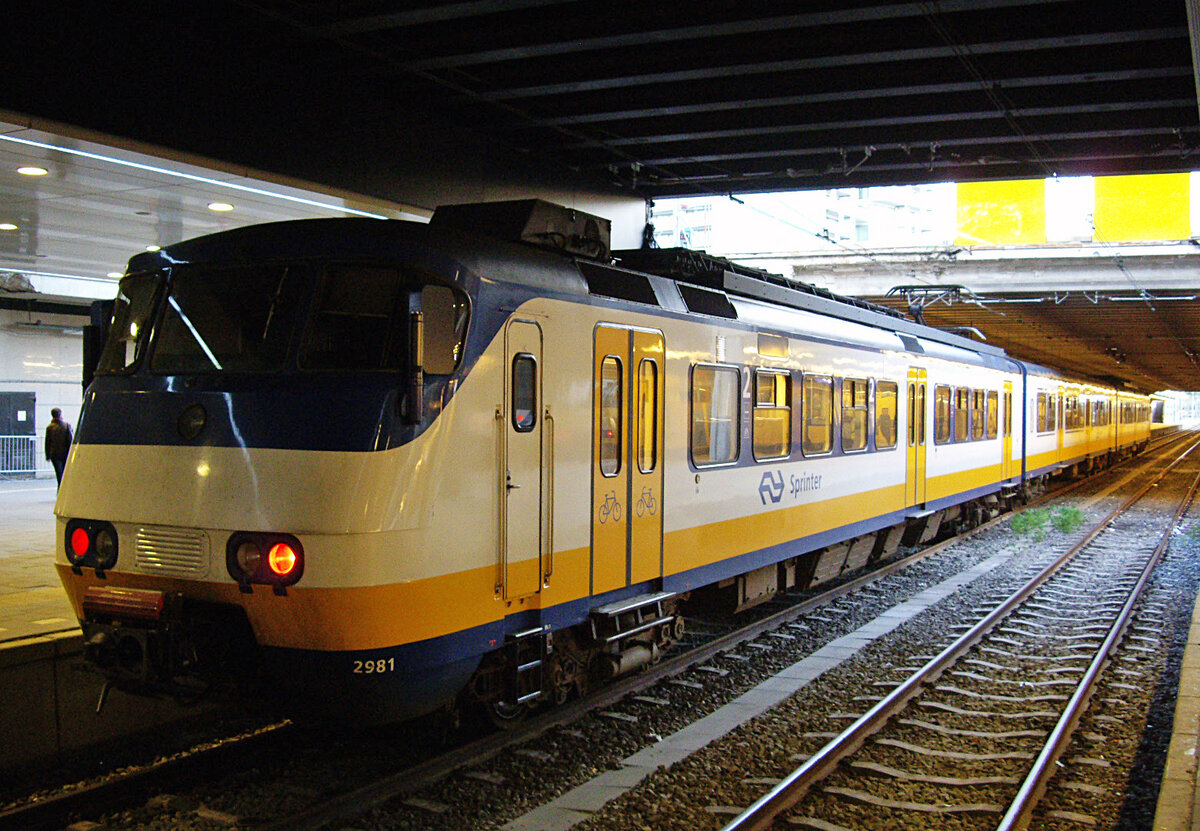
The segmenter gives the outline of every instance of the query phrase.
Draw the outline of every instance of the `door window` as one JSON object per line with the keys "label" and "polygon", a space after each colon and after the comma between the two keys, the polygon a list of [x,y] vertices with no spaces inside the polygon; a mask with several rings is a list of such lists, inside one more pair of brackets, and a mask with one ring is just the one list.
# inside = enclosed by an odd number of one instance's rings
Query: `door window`
{"label": "door window", "polygon": [[616,476],[620,472],[622,462],[623,376],[621,360],[611,355],[604,358],[601,365],[600,413],[599,426],[600,434],[597,438],[601,474],[606,477]]}
{"label": "door window", "polygon": [[528,353],[521,353],[514,357],[512,375],[512,423],[515,431],[525,433],[530,432],[536,427],[536,394],[536,359]]}
{"label": "door window", "polygon": [[656,361],[644,359],[640,362],[638,374],[637,419],[637,459],[639,470],[643,473],[650,473],[657,468],[657,440],[658,436],[657,421],[658,374]]}

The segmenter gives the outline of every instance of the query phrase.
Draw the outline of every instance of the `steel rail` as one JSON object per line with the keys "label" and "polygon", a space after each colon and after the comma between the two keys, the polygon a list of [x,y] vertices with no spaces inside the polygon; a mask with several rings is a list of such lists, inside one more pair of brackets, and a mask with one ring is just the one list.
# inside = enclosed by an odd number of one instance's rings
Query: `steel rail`
{"label": "steel rail", "polygon": [[81,816],[120,810],[136,799],[142,799],[205,776],[215,769],[228,770],[247,766],[265,753],[278,752],[279,744],[297,736],[297,728],[291,721],[284,721],[262,727],[250,734],[225,739],[200,751],[179,754],[159,763],[126,771],[104,781],[55,793],[37,801],[22,804],[0,811],[0,831],[38,831],[63,828]]}
{"label": "steel rail", "polygon": [[1042,750],[995,831],[1021,831],[1028,827],[1034,810],[1056,770],[1056,762],[1066,749],[1071,737],[1085,710],[1100,674],[1106,666],[1128,627],[1136,603],[1150,580],[1151,574],[1168,548],[1173,530],[1193,503],[1200,480],[1199,472],[1147,562],[1121,611],[1084,675]]}
{"label": "steel rail", "polygon": [[830,774],[842,760],[859,749],[869,736],[880,730],[891,717],[901,710],[983,638],[992,628],[1005,618],[1089,544],[1119,516],[1128,510],[1200,444],[1198,440],[1146,484],[1098,523],[1084,538],[1052,563],[880,701],[757,801],[723,827],[721,831],[764,831],[771,826],[777,816],[799,802],[815,784]]}

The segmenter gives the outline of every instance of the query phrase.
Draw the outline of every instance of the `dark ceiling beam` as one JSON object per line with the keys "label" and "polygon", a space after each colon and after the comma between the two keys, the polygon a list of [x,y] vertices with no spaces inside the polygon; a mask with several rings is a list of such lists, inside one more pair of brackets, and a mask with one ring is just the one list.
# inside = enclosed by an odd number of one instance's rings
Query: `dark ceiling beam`
{"label": "dark ceiling beam", "polygon": [[[571,94],[661,84],[695,83],[719,79],[802,72],[905,62],[957,59],[964,48],[948,45],[934,47],[866,52],[767,62],[716,66],[665,72],[634,74],[617,77],[574,81],[481,93],[481,97],[497,101]],[[972,43],[966,48],[972,56],[1003,55],[1069,48],[1103,48],[1121,44],[1181,40],[1187,35],[1186,28],[1167,27],[1144,30],[1122,31],[1085,35],[1061,36],[990,43]],[[439,68],[421,65],[424,70]],[[419,68],[409,62],[407,68]]]}
{"label": "dark ceiling beam", "polygon": [[[718,171],[710,173],[685,175],[676,171],[656,171],[666,175],[654,180],[643,174],[636,184],[641,191],[654,198],[741,193],[910,184],[915,182],[969,181],[973,180],[1042,177],[1041,166],[1036,160],[986,158],[964,159],[932,158],[927,160],[859,166],[852,175],[832,163],[818,167],[776,169],[761,171]],[[1183,155],[1161,153],[1151,156],[1141,147],[1124,152],[1106,150],[1085,154],[1051,156],[1045,159],[1063,175],[1112,175],[1126,173],[1178,172],[1190,171],[1193,167]]]}
{"label": "dark ceiling beam", "polygon": [[[1016,137],[1009,134],[963,138],[951,138],[953,131],[925,140],[871,144],[871,153],[894,151],[907,153],[936,144],[938,152],[977,147],[1008,146],[1017,141],[1052,142],[1070,141],[1075,142],[1161,136],[1165,138],[1177,138],[1176,127],[1151,127],[1075,132],[1047,133]],[[758,151],[734,152],[641,159],[643,165],[712,164],[724,162],[779,158],[781,154],[777,147]],[[862,144],[847,144],[838,146],[808,146],[787,151],[782,154],[784,158],[793,159],[808,156],[829,156],[862,154]],[[1187,131],[1193,134],[1200,133],[1200,126],[1192,125]]]}
{"label": "dark ceiling beam", "polygon": [[[578,125],[648,118],[655,118],[752,108],[799,106],[831,102],[912,96],[931,96],[979,91],[976,82],[955,82],[826,92],[748,100],[744,99],[603,112],[595,112],[547,118],[545,123],[557,126]],[[1090,72],[997,80],[996,85],[1001,89],[1010,89],[1043,87],[1050,88],[1083,84],[1108,84],[1133,81],[1153,81],[1192,76],[1191,66],[1108,72]]]}
{"label": "dark ceiling beam", "polygon": [[[445,69],[566,54],[576,55],[582,52],[646,46],[661,46],[672,43],[727,36],[774,33],[790,29],[808,29],[825,26],[842,25],[926,17],[932,8],[929,3],[909,3],[753,19],[654,30],[650,29],[623,34],[489,50],[481,52],[435,57],[408,63],[409,68],[421,70]],[[960,12],[972,12],[1074,2],[1074,0],[945,0],[934,5],[942,15]]]}
{"label": "dark ceiling beam", "polygon": [[499,13],[572,4],[578,0],[472,0],[468,2],[451,3],[446,5],[415,9],[368,17],[350,19],[318,27],[316,33],[325,36],[340,36],[364,34],[436,23],[445,23]]}
{"label": "dark ceiling beam", "polygon": [[[937,112],[885,118],[831,121],[802,124],[778,125],[721,130],[696,131],[677,133],[648,134],[631,137],[606,139],[603,144],[613,147],[636,146],[691,141],[705,141],[762,136],[778,137],[783,135],[846,130],[860,130],[953,123],[980,122],[1003,117],[994,111],[956,112]],[[1174,98],[1154,101],[1138,100],[1071,106],[1055,106],[1012,109],[1011,114],[1019,118],[1030,118],[1144,112],[1152,110],[1186,110],[1196,103],[1190,98]],[[567,150],[592,149],[594,145],[577,144],[566,146]]]}

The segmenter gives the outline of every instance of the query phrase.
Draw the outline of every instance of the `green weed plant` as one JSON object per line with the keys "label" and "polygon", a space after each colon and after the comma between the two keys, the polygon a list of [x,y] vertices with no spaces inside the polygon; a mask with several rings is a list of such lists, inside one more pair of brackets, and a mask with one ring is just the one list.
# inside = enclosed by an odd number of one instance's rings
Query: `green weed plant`
{"label": "green weed plant", "polygon": [[1052,518],[1051,522],[1054,528],[1062,533],[1069,533],[1074,531],[1080,527],[1083,523],[1085,518],[1083,513],[1079,508],[1071,507],[1064,507],[1057,511]]}
{"label": "green weed plant", "polygon": [[1027,510],[1012,517],[1011,526],[1014,531],[1024,536],[1031,536],[1035,541],[1039,541],[1046,536],[1046,526],[1050,520],[1050,511],[1046,508],[1037,509]]}
{"label": "green weed plant", "polygon": [[1081,510],[1074,507],[1059,508],[1052,514],[1049,508],[1027,510],[1012,517],[1011,526],[1015,532],[1024,536],[1030,536],[1035,541],[1044,540],[1049,531],[1048,526],[1061,533],[1070,533],[1082,525],[1085,518]]}

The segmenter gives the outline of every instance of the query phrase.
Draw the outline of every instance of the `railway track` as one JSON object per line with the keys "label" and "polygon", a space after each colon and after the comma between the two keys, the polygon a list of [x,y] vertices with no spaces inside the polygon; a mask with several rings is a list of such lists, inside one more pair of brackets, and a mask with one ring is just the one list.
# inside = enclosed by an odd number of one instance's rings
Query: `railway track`
{"label": "railway track", "polygon": [[[956,815],[962,828],[1025,829],[1101,673],[1128,626],[1134,607],[1180,518],[1193,501],[1200,476],[1193,481],[1164,529],[1156,508],[1147,508],[1142,500],[1199,445],[1193,445],[1169,467],[1100,522],[1084,539],[990,611],[938,655],[933,657],[725,827],[723,831],[759,831],[781,824],[832,831],[849,828],[902,827],[918,824],[911,817]],[[1149,522],[1157,525],[1157,544],[1147,544]]]}
{"label": "railway track", "polygon": [[[529,742],[583,718],[585,714],[601,710],[728,653],[768,633],[783,630],[790,623],[861,591],[865,586],[898,573],[962,540],[961,536],[902,559],[798,603],[781,604],[750,625],[729,632],[714,624],[709,636],[693,645],[689,653],[674,656],[640,674],[626,678],[583,700],[563,706],[527,721],[514,731],[488,735],[446,752],[426,753],[428,758],[398,765],[395,772],[374,776],[367,786],[337,789],[338,793],[310,793],[298,810],[284,810],[285,816],[242,818],[260,828],[319,828],[388,801],[403,798],[464,769],[477,768],[506,750]],[[219,746],[159,765],[152,765],[87,787],[65,790],[60,794],[0,812],[0,828],[31,829],[61,827],[74,818],[110,812],[181,783],[184,788],[213,774],[251,764],[252,760],[290,755],[293,731],[283,725],[259,735]],[[1045,497],[1053,499],[1087,484],[1089,480],[1080,480]],[[1006,515],[970,533],[979,533],[1011,515]]]}

